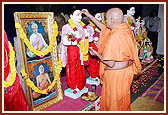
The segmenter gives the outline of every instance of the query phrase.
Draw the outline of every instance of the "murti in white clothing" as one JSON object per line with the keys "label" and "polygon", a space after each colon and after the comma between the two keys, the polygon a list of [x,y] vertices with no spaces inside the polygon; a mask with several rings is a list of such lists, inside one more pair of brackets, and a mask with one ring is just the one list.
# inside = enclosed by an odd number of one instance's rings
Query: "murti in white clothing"
{"label": "murti in white clothing", "polygon": [[[62,27],[62,31],[61,38],[62,38],[60,46],[60,55],[59,55],[62,61],[63,60],[64,60],[63,65],[64,66],[66,66],[67,62],[67,46],[72,46],[70,45],[78,46],[80,48],[78,45],[78,44],[77,40],[73,41],[68,40],[67,35],[71,35],[71,34],[75,35],[76,38],[81,38],[82,41],[85,46],[85,36],[89,36],[88,30],[84,29],[83,28],[80,24],[80,23],[82,16],[80,10],[76,10],[73,12],[74,13],[70,15],[70,19],[72,19],[76,26],[77,30],[78,31],[74,31],[71,27],[69,23],[65,25]],[[83,66],[83,55],[81,51],[81,48],[79,53],[80,53],[81,66],[82,64]],[[73,89],[77,91],[77,95],[80,90],[76,87],[76,89]],[[83,88],[86,94],[87,90],[84,86],[84,88]],[[64,92],[67,93],[67,96],[70,94],[66,91]],[[76,98],[75,95],[74,98]]]}
{"label": "murti in white clothing", "polygon": [[[132,25],[134,23],[135,25],[135,18],[133,17],[135,13],[135,7],[131,7],[128,11],[127,9],[127,13],[128,14],[124,15],[124,20],[122,20],[128,24],[129,22],[128,23],[128,18],[130,18]],[[134,30],[136,28],[133,26],[131,26],[131,29]]]}

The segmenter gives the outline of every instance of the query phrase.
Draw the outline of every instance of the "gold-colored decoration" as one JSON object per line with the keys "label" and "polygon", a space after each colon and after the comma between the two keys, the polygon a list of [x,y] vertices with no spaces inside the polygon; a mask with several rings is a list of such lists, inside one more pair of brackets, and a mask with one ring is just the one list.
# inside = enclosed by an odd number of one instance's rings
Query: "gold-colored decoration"
{"label": "gold-colored decoration", "polygon": [[[15,23],[19,23],[22,27],[24,32],[26,33],[26,28],[31,21],[36,21],[42,23],[42,26],[45,27],[44,30],[47,33],[49,44],[53,43],[54,44],[51,49],[50,58],[51,59],[50,69],[52,69],[53,73],[53,75],[56,75],[58,68],[59,63],[58,62],[57,45],[57,41],[56,41],[52,42],[53,35],[54,33],[54,13],[52,12],[15,12],[14,15],[15,19]],[[30,87],[26,84],[26,80],[24,80],[25,82],[26,97],[31,110],[37,111],[42,110],[43,110],[48,107],[59,102],[63,100],[63,97],[62,84],[59,76],[56,81],[55,86],[56,96],[53,97],[43,102],[38,104],[39,105],[34,105],[33,102],[32,91]],[[22,48],[19,51],[21,59],[19,60],[21,64],[21,66],[20,68],[24,69],[26,74],[28,74],[28,78],[30,78],[30,76],[28,68],[28,61],[27,59],[25,45],[23,39],[21,39],[21,35],[19,34],[18,29],[16,29],[17,35],[17,43],[18,43],[20,48]],[[40,62],[43,60],[36,60]],[[28,23],[23,23],[26,22]],[[55,37],[56,39],[56,36]]]}

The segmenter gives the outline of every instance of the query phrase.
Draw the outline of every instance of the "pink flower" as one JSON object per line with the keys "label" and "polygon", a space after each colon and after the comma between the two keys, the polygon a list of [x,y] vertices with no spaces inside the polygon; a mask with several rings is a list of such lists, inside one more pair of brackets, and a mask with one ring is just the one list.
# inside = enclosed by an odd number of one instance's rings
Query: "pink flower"
{"label": "pink flower", "polygon": [[99,34],[98,37],[100,37]]}
{"label": "pink flower", "polygon": [[94,31],[94,33],[99,33],[96,31]]}
{"label": "pink flower", "polygon": [[133,22],[132,26],[135,27],[135,24]]}
{"label": "pink flower", "polygon": [[98,34],[94,34],[93,37],[99,37],[99,35]]}
{"label": "pink flower", "polygon": [[88,39],[88,35],[87,37],[84,38],[87,39]]}
{"label": "pink flower", "polygon": [[71,41],[75,42],[73,41],[77,40],[77,38],[72,38]]}
{"label": "pink flower", "polygon": [[78,44],[79,42],[81,39],[82,38],[78,38],[77,40]]}
{"label": "pink flower", "polygon": [[75,28],[73,28],[74,31],[78,31],[77,30],[76,26]]}
{"label": "pink flower", "polygon": [[86,29],[86,25],[84,25],[83,28]]}
{"label": "pink flower", "polygon": [[48,93],[45,94],[48,95]]}
{"label": "pink flower", "polygon": [[68,35],[69,38],[72,38],[72,35]]}
{"label": "pink flower", "polygon": [[7,86],[7,91],[10,92],[13,90],[13,86],[9,86],[8,88]]}
{"label": "pink flower", "polygon": [[89,61],[83,61],[84,65],[89,65]]}
{"label": "pink flower", "polygon": [[45,57],[42,55],[39,57],[42,59]]}
{"label": "pink flower", "polygon": [[99,104],[101,103],[97,103],[97,106],[101,105]]}
{"label": "pink flower", "polygon": [[72,92],[75,94],[78,92],[75,90]]}

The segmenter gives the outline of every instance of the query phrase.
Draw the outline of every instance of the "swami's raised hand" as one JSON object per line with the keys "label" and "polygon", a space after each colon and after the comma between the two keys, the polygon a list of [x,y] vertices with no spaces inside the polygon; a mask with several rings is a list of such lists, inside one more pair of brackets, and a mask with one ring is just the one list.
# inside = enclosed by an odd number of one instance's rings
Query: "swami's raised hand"
{"label": "swami's raised hand", "polygon": [[90,18],[91,15],[87,9],[82,9],[81,12],[86,15],[86,16]]}
{"label": "swami's raised hand", "polygon": [[82,13],[84,14],[91,19],[92,22],[101,30],[103,28],[104,24],[99,21],[93,16],[91,15],[87,9],[82,9],[81,12]]}

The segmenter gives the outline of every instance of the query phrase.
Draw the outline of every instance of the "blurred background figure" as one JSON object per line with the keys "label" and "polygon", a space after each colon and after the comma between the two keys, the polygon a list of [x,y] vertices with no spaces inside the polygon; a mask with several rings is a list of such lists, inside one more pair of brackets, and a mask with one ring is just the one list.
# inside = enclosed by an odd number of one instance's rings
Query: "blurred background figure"
{"label": "blurred background figure", "polygon": [[148,35],[148,36],[152,43],[153,49],[153,56],[157,56],[156,49],[157,51],[158,37],[158,32],[160,32],[161,28],[161,20],[157,15],[157,14],[156,10],[152,10],[147,21]]}

